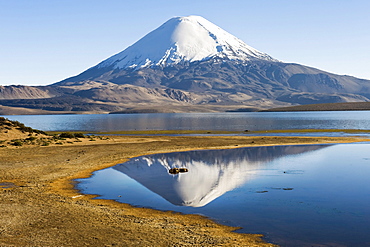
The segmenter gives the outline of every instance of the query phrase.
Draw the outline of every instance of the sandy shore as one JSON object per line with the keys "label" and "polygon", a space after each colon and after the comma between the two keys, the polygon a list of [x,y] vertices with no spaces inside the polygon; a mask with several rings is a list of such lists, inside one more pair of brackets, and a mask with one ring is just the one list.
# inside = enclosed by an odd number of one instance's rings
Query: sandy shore
{"label": "sandy shore", "polygon": [[133,157],[146,154],[201,149],[213,149],[268,145],[315,143],[334,143],[364,141],[369,139],[312,137],[256,137],[240,136],[230,137],[224,136],[214,137],[156,136],[140,137],[131,136],[129,137],[112,137],[107,140],[97,139],[93,141],[87,139],[80,142],[46,146],[26,145],[19,147],[8,146],[0,148],[0,246],[164,246],[273,246],[262,241],[258,235],[232,233],[235,228],[219,225],[201,216],[189,215],[138,208],[108,200],[92,200],[92,196],[79,194],[73,187],[72,179],[89,176],[93,171],[111,166]]}

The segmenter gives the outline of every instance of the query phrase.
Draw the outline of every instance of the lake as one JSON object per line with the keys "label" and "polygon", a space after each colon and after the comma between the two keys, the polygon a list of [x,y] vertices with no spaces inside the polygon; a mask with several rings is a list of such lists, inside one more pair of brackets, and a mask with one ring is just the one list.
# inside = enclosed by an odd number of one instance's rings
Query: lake
{"label": "lake", "polygon": [[[95,172],[91,178],[79,180],[78,188],[85,193],[99,194],[103,198],[112,199],[138,206],[206,215],[224,224],[242,227],[242,232],[263,233],[268,241],[285,246],[311,246],[319,243],[328,246],[370,246],[369,232],[370,226],[369,206],[370,188],[368,177],[370,170],[370,144],[343,144],[339,145],[325,145],[270,147],[259,147],[243,149],[204,151],[156,155],[139,157],[111,168]],[[276,113],[272,112],[151,114],[44,115],[3,116],[10,119],[19,121],[30,127],[46,131],[104,131],[139,130],[226,130],[230,131],[296,129],[370,129],[370,111],[342,111],[337,112],[292,112]],[[169,175],[168,169],[172,167],[187,167],[189,172]]]}
{"label": "lake", "polygon": [[256,130],[289,129],[370,129],[370,111],[335,111],[331,112],[257,112],[235,113],[169,113],[147,114],[107,114],[85,115],[33,115],[11,116],[3,116],[10,119],[19,121],[30,127],[46,131],[109,131],[132,130],[226,130],[233,131]]}
{"label": "lake", "polygon": [[[83,193],[101,195],[97,198],[110,199],[142,207],[204,215],[224,224],[243,227],[239,232],[264,233],[267,241],[284,246],[329,246],[369,246],[370,242],[370,183],[368,178],[370,173],[370,144],[339,144],[335,145],[307,145],[241,148],[228,150],[209,150],[149,155],[134,158],[127,162],[110,168],[94,172],[91,178],[79,179],[77,187]],[[175,168],[187,168],[188,172],[170,174],[168,169]]]}

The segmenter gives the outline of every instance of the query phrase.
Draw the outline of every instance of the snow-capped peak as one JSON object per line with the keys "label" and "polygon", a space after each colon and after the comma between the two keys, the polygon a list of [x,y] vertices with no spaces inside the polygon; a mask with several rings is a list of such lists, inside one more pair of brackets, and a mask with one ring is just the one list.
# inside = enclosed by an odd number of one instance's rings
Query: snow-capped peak
{"label": "snow-capped peak", "polygon": [[164,66],[186,62],[190,62],[206,60],[215,57],[228,60],[234,60],[244,62],[253,59],[259,59],[277,61],[271,57],[249,46],[239,39],[232,35],[200,16],[190,16],[186,17],[176,17],[169,20],[159,27],[123,51],[111,57],[97,65],[99,68],[111,66],[115,68],[138,68],[154,66]]}

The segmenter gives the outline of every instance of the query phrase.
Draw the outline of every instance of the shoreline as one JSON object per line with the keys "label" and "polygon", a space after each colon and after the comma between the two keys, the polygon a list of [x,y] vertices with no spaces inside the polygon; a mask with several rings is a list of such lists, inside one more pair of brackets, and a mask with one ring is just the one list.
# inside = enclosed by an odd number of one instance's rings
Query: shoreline
{"label": "shoreline", "polygon": [[232,232],[238,228],[219,224],[205,217],[197,215],[186,215],[179,213],[162,211],[146,208],[140,208],[110,200],[94,199],[94,195],[81,194],[74,187],[73,180],[89,176],[95,171],[110,167],[134,157],[156,153],[180,152],[192,150],[236,148],[252,146],[291,145],[358,142],[370,140],[366,138],[352,137],[303,137],[215,136],[208,137],[180,136],[119,136],[93,142],[83,142],[59,146],[53,145],[47,147],[27,146],[16,148],[0,148],[0,155],[4,161],[0,165],[0,183],[5,182],[15,184],[9,188],[2,188],[0,199],[2,210],[0,220],[0,246],[36,246],[61,245],[132,246],[140,244],[142,246],[184,246],[188,245],[205,246],[223,245],[228,246],[274,246],[261,240],[262,235],[238,233]]}

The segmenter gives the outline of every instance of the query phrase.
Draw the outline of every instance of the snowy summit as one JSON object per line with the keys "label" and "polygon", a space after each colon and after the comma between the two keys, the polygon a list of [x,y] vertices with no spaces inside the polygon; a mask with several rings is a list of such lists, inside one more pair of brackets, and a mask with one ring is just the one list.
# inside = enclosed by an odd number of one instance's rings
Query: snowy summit
{"label": "snowy summit", "polygon": [[190,16],[186,17],[176,17],[169,20],[159,27],[145,36],[134,44],[123,51],[111,57],[97,65],[98,68],[113,66],[115,68],[123,69],[130,68],[140,68],[154,66],[164,66],[186,62],[190,62],[206,60],[213,58],[218,58],[243,62],[253,59],[260,59],[272,61],[277,61],[267,54],[261,52],[249,46],[239,39],[225,31],[219,27],[200,16]]}

